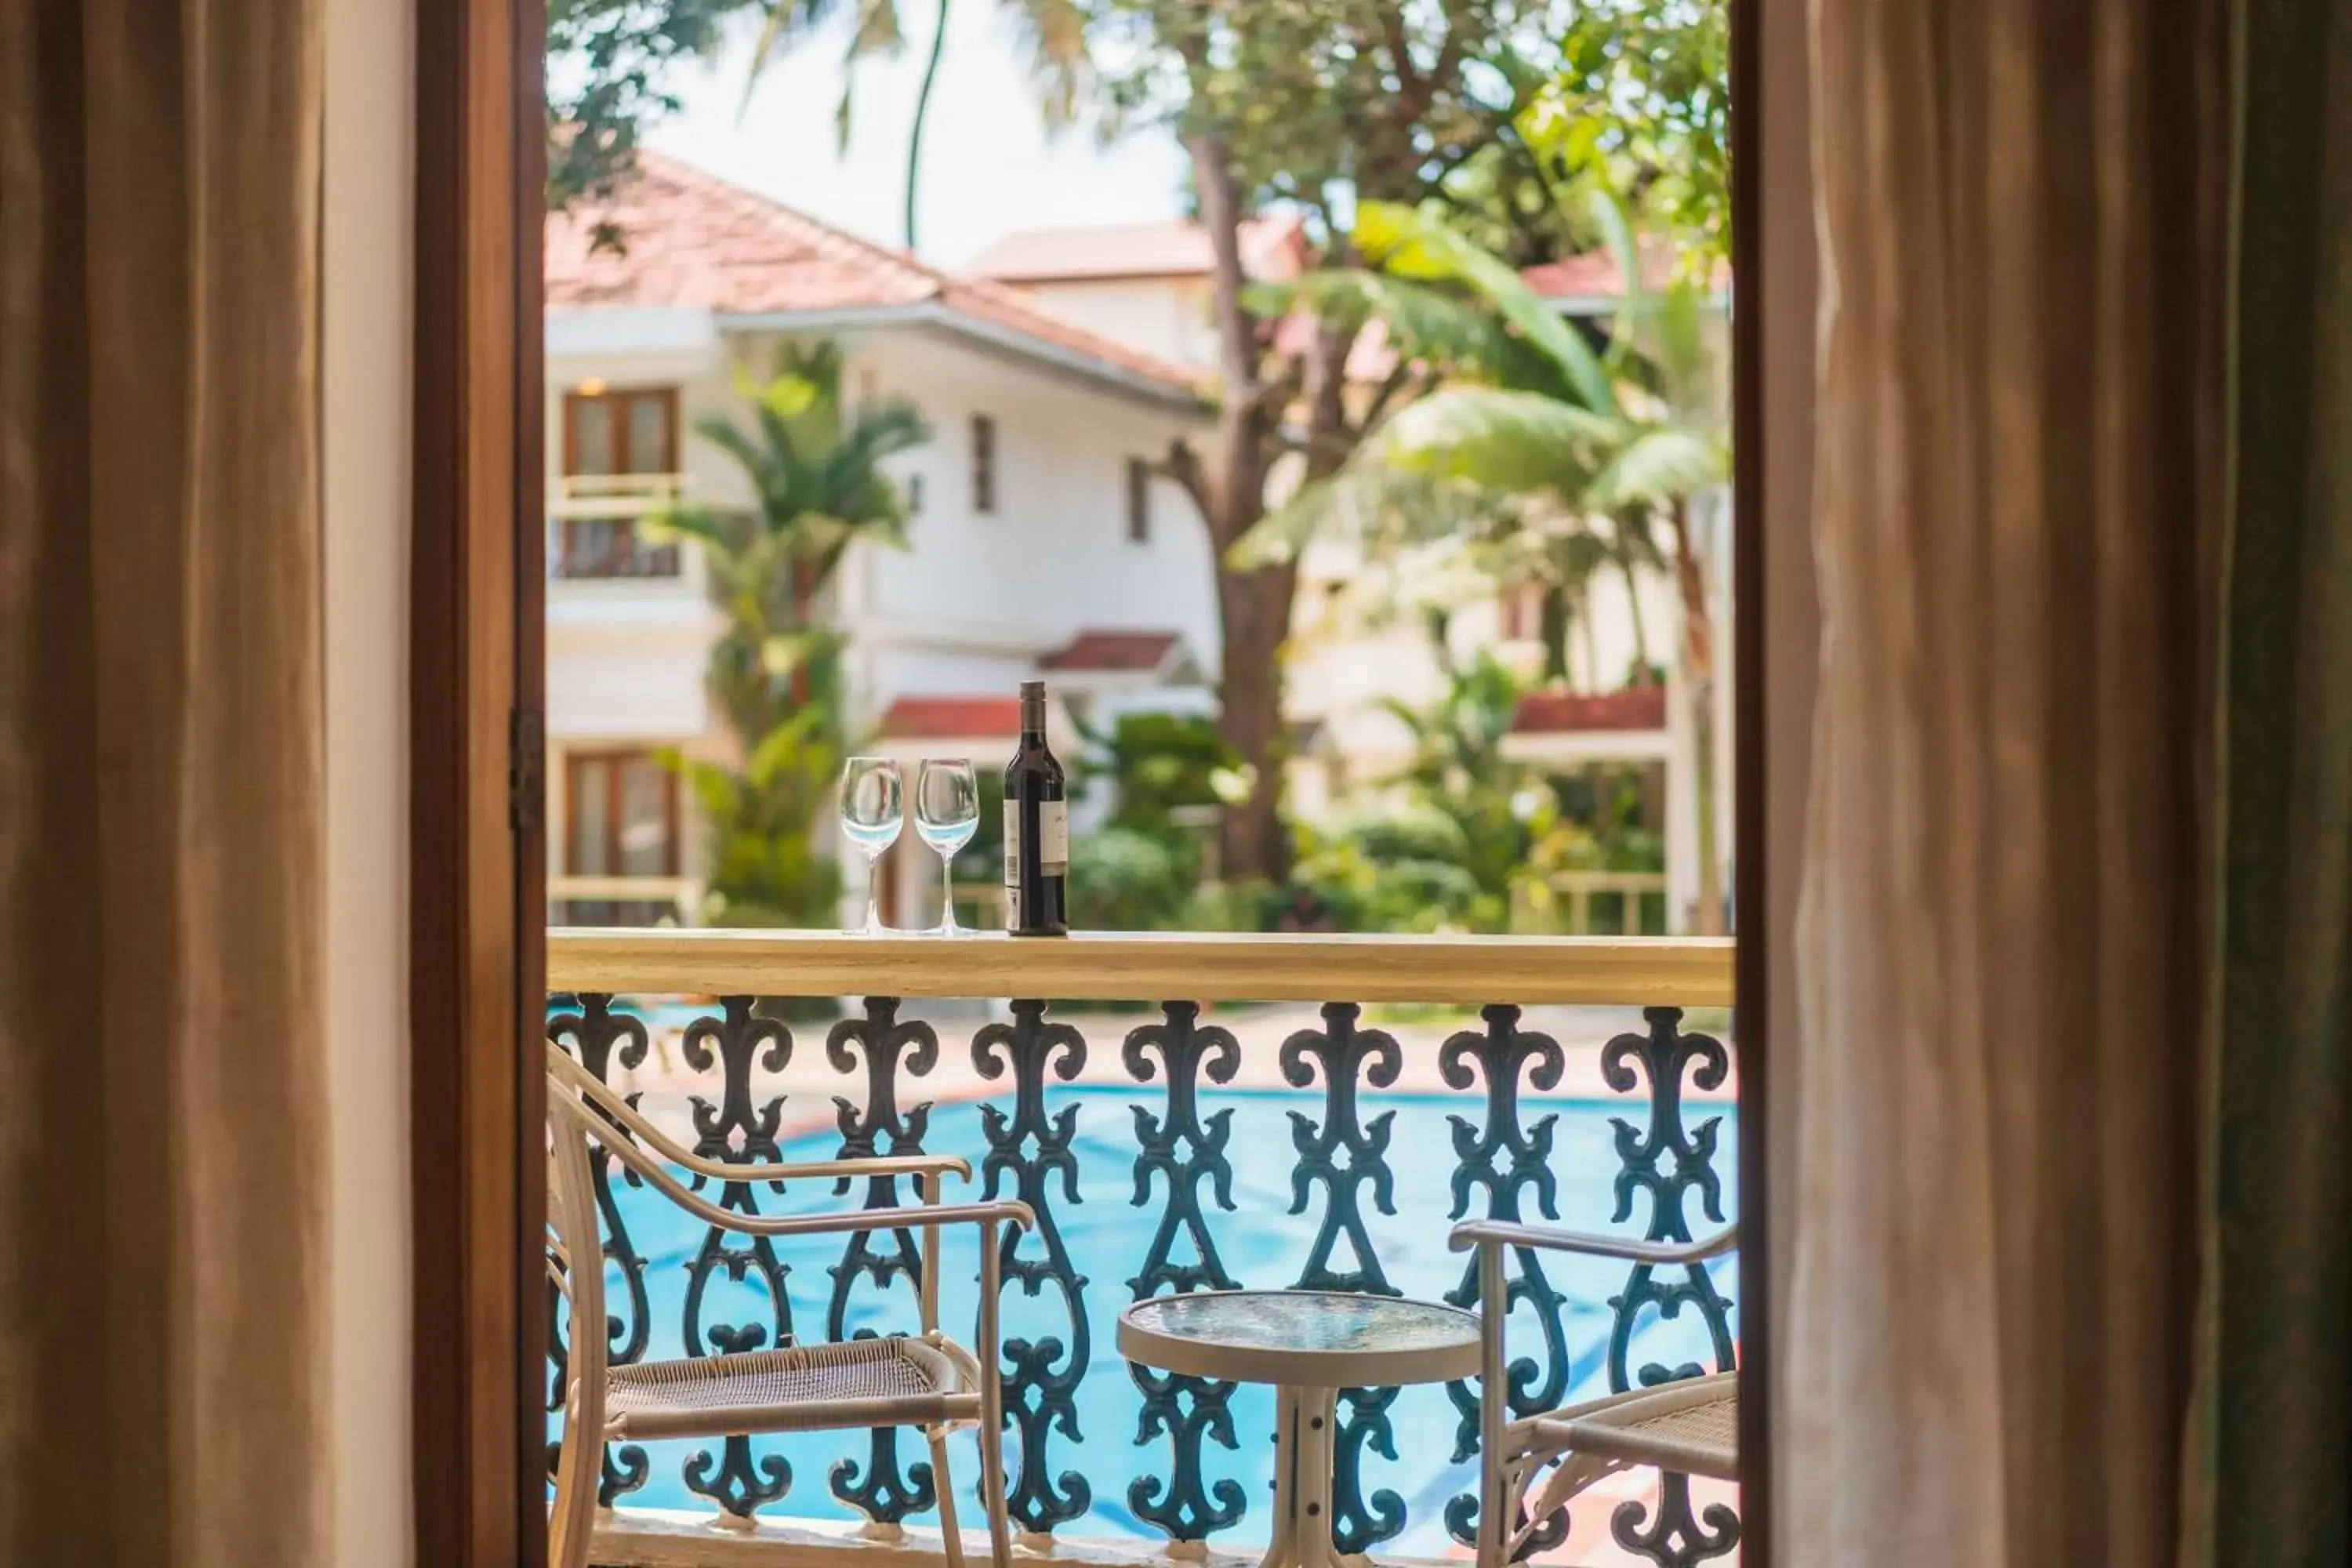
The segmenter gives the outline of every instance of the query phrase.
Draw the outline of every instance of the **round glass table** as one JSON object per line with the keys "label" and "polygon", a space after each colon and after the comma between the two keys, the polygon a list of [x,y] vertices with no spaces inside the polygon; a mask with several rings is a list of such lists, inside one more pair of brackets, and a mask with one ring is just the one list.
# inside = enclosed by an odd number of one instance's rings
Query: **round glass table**
{"label": "round glass table", "polygon": [[1170,1373],[1273,1384],[1277,1392],[1275,1530],[1260,1568],[1334,1568],[1355,1561],[1337,1552],[1330,1532],[1335,1399],[1343,1387],[1382,1387],[1447,1381],[1476,1374],[1481,1325],[1475,1314],[1449,1306],[1395,1298],[1307,1290],[1238,1290],[1183,1294],[1138,1301],[1120,1314],[1116,1343],[1124,1358]]}

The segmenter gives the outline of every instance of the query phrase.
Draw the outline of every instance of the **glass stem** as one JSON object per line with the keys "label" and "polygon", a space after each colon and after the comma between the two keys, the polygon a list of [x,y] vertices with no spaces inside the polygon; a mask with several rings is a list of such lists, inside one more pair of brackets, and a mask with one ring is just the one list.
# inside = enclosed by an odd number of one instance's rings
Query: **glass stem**
{"label": "glass stem", "polygon": [[943,909],[940,925],[943,933],[955,934],[960,930],[953,904],[952,856],[943,856],[942,859],[943,874]]}
{"label": "glass stem", "polygon": [[866,927],[866,934],[880,935],[884,930],[879,911],[879,872],[880,856],[868,855],[868,910]]}

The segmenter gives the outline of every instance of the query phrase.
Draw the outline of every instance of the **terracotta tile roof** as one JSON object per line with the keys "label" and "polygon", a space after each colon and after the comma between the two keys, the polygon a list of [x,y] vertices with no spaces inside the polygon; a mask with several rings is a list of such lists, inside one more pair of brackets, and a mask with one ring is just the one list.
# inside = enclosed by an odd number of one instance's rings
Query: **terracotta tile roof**
{"label": "terracotta tile roof", "polygon": [[1665,688],[1654,684],[1592,695],[1555,692],[1532,692],[1519,698],[1512,728],[1519,733],[1548,733],[1658,730],[1665,727]]}
{"label": "terracotta tile roof", "polygon": [[1038,666],[1041,670],[1104,673],[1148,672],[1159,669],[1182,640],[1177,633],[1088,630],[1080,632],[1068,645],[1039,659]]}
{"label": "terracotta tile roof", "polygon": [[[1030,283],[1105,279],[1206,276],[1213,268],[1212,250],[1205,229],[1189,220],[1160,223],[1017,231],[1000,237],[969,265],[970,272],[1009,282]],[[1240,236],[1244,268],[1255,278],[1294,276],[1305,262],[1305,234],[1297,217],[1244,219]]]}
{"label": "terracotta tile roof", "polygon": [[[1539,296],[1548,300],[1581,299],[1616,299],[1624,293],[1623,275],[1612,252],[1591,251],[1522,269],[1520,279]],[[1647,246],[1643,252],[1643,283],[1651,290],[1662,289],[1673,279],[1674,256],[1664,246]],[[1730,278],[1728,266],[1718,266],[1714,280],[1717,289],[1728,288]]]}
{"label": "terracotta tile roof", "polygon": [[[1194,373],[1045,314],[999,283],[948,274],[668,158],[640,152],[637,169],[611,201],[550,216],[546,230],[545,304],[556,309],[699,308],[724,315],[762,315],[933,304],[1021,338],[1181,392],[1198,393],[1201,383]],[[620,227],[624,249],[594,249],[593,234],[604,222]]]}
{"label": "terracotta tile roof", "polygon": [[1017,738],[1021,731],[1019,697],[910,697],[894,699],[883,716],[880,727],[881,737],[891,740],[937,740],[1003,737]]}

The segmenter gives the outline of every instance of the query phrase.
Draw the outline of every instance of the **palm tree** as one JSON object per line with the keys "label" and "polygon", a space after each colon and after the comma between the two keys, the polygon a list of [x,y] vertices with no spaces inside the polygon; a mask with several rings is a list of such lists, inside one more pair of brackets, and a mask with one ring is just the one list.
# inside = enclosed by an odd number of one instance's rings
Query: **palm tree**
{"label": "palm tree", "polygon": [[[843,64],[843,86],[834,111],[837,151],[846,147],[852,125],[854,83],[857,66],[869,58],[896,57],[906,48],[906,32],[898,0],[765,0],[765,15],[745,79],[746,101],[771,60],[843,15],[852,17]],[[1001,0],[1012,12],[1030,52],[1047,125],[1059,128],[1074,121],[1086,60],[1084,17],[1079,0]],[[935,0],[932,33],[909,129],[903,194],[903,244],[909,253],[917,248],[919,168],[928,114],[942,61],[951,0]]]}
{"label": "palm tree", "polygon": [[[1603,190],[1594,203],[1596,221],[1616,254],[1624,280],[1624,297],[1604,349],[1596,350],[1501,261],[1433,214],[1368,204],[1358,217],[1358,245],[1380,273],[1321,278],[1306,286],[1326,296],[1357,289],[1413,353],[1439,351],[1454,379],[1391,416],[1324,494],[1303,494],[1271,524],[1258,549],[1292,550],[1335,515],[1388,530],[1389,547],[1425,542],[1424,529],[1449,527],[1442,510],[1400,506],[1393,498],[1453,488],[1458,493],[1503,492],[1532,502],[1502,514],[1596,531],[1599,546],[1626,578],[1638,642],[1645,644],[1636,583],[1643,569],[1670,566],[1684,610],[1677,659],[1692,707],[1701,858],[1699,930],[1717,929],[1721,914],[1713,806],[1713,641],[1709,576],[1690,503],[1729,479],[1731,458],[1708,331],[1713,310],[1700,286],[1684,280],[1655,295],[1646,288],[1633,222],[1622,201]],[[1440,316],[1432,295],[1474,300],[1491,324],[1485,333]]]}
{"label": "palm tree", "polygon": [[839,668],[843,640],[817,615],[824,593],[851,546],[864,539],[902,549],[907,542],[905,504],[882,463],[929,440],[931,431],[910,403],[885,398],[845,410],[841,400],[842,354],[831,342],[785,345],[770,380],[737,382],[752,412],[748,426],[714,415],[697,421],[696,433],[728,452],[750,481],[756,499],[748,511],[685,507],[659,520],[658,529],[701,544],[713,601],[725,618],[710,654],[705,683],[744,758],[740,768],[698,759],[674,759],[699,802],[713,836],[711,889],[718,919],[729,924],[776,924],[823,917],[838,891],[833,866],[814,856],[809,840],[846,748]]}

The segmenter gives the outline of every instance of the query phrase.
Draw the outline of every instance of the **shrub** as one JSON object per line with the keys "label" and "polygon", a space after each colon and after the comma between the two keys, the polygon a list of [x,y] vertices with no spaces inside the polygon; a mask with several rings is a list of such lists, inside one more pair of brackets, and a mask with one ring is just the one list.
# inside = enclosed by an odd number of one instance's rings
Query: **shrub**
{"label": "shrub", "polygon": [[1196,870],[1180,840],[1128,827],[1109,826],[1072,840],[1067,915],[1074,929],[1113,931],[1165,930],[1177,923],[1192,897]]}

